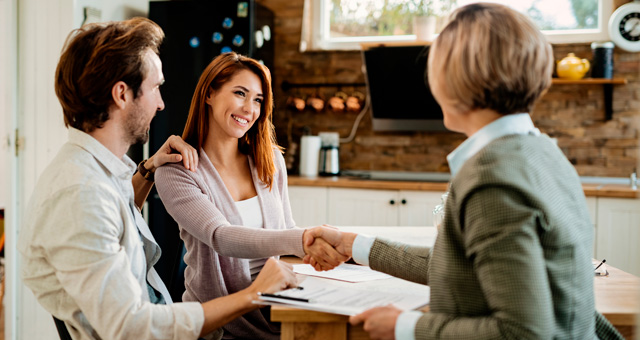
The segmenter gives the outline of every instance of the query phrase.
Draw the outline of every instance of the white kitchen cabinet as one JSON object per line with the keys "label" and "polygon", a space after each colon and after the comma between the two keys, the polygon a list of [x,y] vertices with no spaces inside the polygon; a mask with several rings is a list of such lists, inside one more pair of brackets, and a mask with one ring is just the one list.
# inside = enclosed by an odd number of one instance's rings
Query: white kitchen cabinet
{"label": "white kitchen cabinet", "polygon": [[433,211],[436,205],[440,204],[443,192],[415,191],[399,191],[399,197],[400,201],[399,210],[399,226],[433,226]]}
{"label": "white kitchen cabinet", "polygon": [[[366,189],[326,187],[290,186],[289,190],[294,219],[299,226],[313,226],[326,223],[338,226],[433,226],[433,208],[440,203],[443,192],[425,191]],[[595,230],[594,249],[593,257],[600,260],[604,258],[611,265],[640,277],[640,247],[637,243],[640,239],[640,199],[593,197],[587,197],[586,201],[591,221]]]}
{"label": "white kitchen cabinet", "polygon": [[597,222],[597,217],[596,219],[597,213],[597,198],[595,197],[586,197],[586,201],[588,209],[592,224],[595,226]]}
{"label": "white kitchen cabinet", "polygon": [[432,212],[435,205],[439,204],[442,193],[438,192],[416,191],[382,190],[361,189],[329,188],[328,193],[328,218],[330,224],[341,226],[432,226]]}
{"label": "white kitchen cabinet", "polygon": [[398,201],[398,191],[392,190],[349,189],[343,188],[329,188],[328,193],[328,218],[329,224],[343,226],[391,226],[398,225],[398,220],[399,212],[397,207]]}
{"label": "white kitchen cabinet", "polygon": [[597,203],[596,246],[596,260],[606,259],[608,264],[635,275],[640,275],[640,248],[638,244],[640,237],[640,199],[606,198],[599,197]]}
{"label": "white kitchen cabinet", "polygon": [[327,193],[328,189],[324,187],[296,186],[289,186],[289,195],[293,218],[297,226],[305,227],[306,226],[316,226],[328,223],[327,214],[327,201],[328,203]]}
{"label": "white kitchen cabinet", "polygon": [[586,197],[586,201],[590,218],[594,229],[593,252],[591,256],[594,258],[597,258],[596,249],[596,237],[597,229],[596,225],[597,221],[597,200],[599,200],[595,197]]}

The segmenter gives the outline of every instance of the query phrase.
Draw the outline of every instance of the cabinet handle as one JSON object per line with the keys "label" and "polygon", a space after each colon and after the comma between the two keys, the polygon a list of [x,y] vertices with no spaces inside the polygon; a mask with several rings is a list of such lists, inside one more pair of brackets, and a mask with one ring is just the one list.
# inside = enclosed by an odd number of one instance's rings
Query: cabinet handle
{"label": "cabinet handle", "polygon": [[393,200],[390,200],[389,204],[390,202],[390,205],[394,205],[395,204],[395,200],[391,199]]}
{"label": "cabinet handle", "polygon": [[401,202],[401,204],[405,205],[407,203],[406,199],[402,199]]}

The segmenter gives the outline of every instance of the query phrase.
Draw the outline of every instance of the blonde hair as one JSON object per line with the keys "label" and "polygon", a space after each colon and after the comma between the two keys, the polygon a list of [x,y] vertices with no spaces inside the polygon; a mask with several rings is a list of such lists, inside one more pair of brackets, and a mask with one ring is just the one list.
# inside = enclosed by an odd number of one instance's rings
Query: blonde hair
{"label": "blonde hair", "polygon": [[[531,111],[536,101],[550,86],[553,67],[553,59],[551,47],[542,33],[527,17],[503,5],[484,3],[478,3],[462,7],[453,13],[449,24],[445,27],[432,46],[428,64],[428,82],[431,87],[438,86],[452,100],[451,104],[462,113],[474,109],[490,109],[502,114],[507,114]],[[435,82],[440,76],[442,81]]]}
{"label": "blonde hair", "polygon": [[274,156],[274,148],[282,152],[282,148],[277,145],[274,126],[272,122],[273,104],[273,95],[271,83],[271,75],[269,69],[254,59],[243,56],[233,52],[228,52],[215,57],[201,75],[192,99],[189,113],[182,137],[185,141],[198,150],[203,147],[209,131],[209,119],[206,98],[211,89],[218,90],[235,75],[242,70],[249,70],[258,76],[261,81],[263,97],[259,119],[238,142],[238,148],[242,153],[251,155],[256,166],[259,179],[271,190],[276,170]]}

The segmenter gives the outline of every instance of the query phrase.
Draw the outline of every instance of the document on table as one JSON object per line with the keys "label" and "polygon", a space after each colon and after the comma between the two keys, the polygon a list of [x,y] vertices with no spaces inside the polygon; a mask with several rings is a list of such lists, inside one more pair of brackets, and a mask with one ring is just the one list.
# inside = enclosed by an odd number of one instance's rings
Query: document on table
{"label": "document on table", "polygon": [[371,267],[344,263],[332,270],[320,272],[315,270],[310,264],[297,264],[293,265],[295,273],[301,274],[349,282],[363,282],[390,278],[391,276],[381,272],[373,270],[370,268]]}
{"label": "document on table", "polygon": [[308,277],[296,288],[290,289],[268,296],[261,296],[253,303],[267,305],[281,305],[316,311],[345,315],[355,315],[372,308],[392,304],[402,310],[412,310],[427,305],[429,301],[429,295],[416,295],[397,293],[364,290],[331,285],[325,280],[313,277]]}

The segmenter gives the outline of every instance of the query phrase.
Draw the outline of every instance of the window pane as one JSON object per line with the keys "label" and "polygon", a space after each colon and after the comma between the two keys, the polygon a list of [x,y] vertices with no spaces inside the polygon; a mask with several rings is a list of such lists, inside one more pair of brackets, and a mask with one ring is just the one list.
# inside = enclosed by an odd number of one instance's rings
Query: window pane
{"label": "window pane", "polygon": [[412,34],[412,17],[408,11],[402,0],[331,0],[329,8],[330,18],[330,38],[365,36],[382,36],[405,35]]}
{"label": "window pane", "polygon": [[[598,22],[599,8],[598,0],[505,0],[499,1],[493,0],[483,0],[486,2],[501,3],[529,16],[538,26],[542,30],[566,30],[589,29],[598,29]],[[458,0],[458,5],[461,6],[481,1],[463,0]]]}
{"label": "window pane", "polygon": [[[417,12],[417,3],[428,3],[428,10],[439,16],[445,16],[449,13],[452,6],[461,6],[480,1],[474,0],[459,0],[455,1],[443,0],[325,0],[328,4],[330,28],[330,38],[407,35],[413,34],[413,18]],[[598,29],[599,0],[483,0],[487,2],[502,3],[529,16],[538,26],[542,30],[548,30],[557,31],[583,29]]]}

